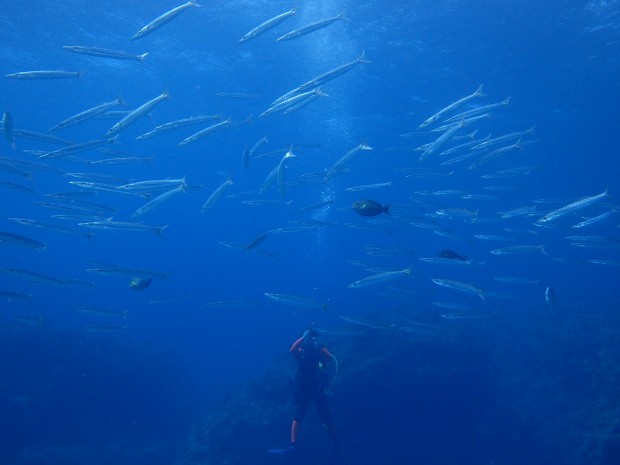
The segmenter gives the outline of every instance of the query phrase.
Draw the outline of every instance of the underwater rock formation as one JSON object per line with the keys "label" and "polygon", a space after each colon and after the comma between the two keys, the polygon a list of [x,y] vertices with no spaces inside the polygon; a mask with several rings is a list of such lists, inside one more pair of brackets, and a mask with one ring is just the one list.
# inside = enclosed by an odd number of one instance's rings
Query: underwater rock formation
{"label": "underwater rock formation", "polygon": [[[468,465],[485,463],[512,464],[584,464],[610,465],[618,463],[620,422],[618,344],[620,340],[617,317],[611,315],[607,333],[584,332],[584,327],[599,328],[600,321],[595,322],[576,311],[561,317],[526,312],[520,315],[502,315],[484,322],[459,322],[440,331],[431,330],[405,331],[397,323],[383,330],[369,329],[348,337],[324,337],[326,344],[339,359],[340,369],[330,400],[342,444],[341,465],[434,463]],[[266,453],[267,449],[287,446],[292,407],[294,364],[287,356],[275,362],[264,374],[233,391],[195,430],[176,465],[276,465],[292,463],[290,458]],[[326,463],[329,441],[319,424],[318,417],[312,409],[304,423],[296,465]]]}

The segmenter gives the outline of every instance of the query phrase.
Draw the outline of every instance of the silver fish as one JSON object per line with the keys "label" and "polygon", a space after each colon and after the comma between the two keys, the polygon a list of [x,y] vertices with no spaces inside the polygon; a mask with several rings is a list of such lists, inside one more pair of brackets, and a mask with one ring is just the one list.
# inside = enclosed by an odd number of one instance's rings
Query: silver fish
{"label": "silver fish", "polygon": [[463,105],[473,99],[480,96],[485,96],[482,92],[482,83],[475,92],[456,101],[439,111],[430,117],[419,126],[418,129],[421,129],[429,125],[437,120],[445,114]]}
{"label": "silver fish", "polygon": [[190,1],[166,12],[155,19],[142,28],[135,34],[131,38],[131,40],[135,40],[143,37],[149,34],[169,22],[174,18],[187,9],[191,7],[201,7],[195,0],[190,0]]}
{"label": "silver fish", "polygon": [[148,54],[148,52],[138,55],[133,54],[123,51],[113,50],[104,48],[85,46],[63,46],[64,49],[75,53],[93,56],[108,58],[128,60],[133,60],[142,61]]}
{"label": "silver fish", "polygon": [[344,11],[336,16],[322,19],[309,24],[291,31],[284,35],[278,38],[277,41],[290,40],[297,38],[315,31],[325,27],[339,20],[346,20],[345,13]]}
{"label": "silver fish", "polygon": [[215,205],[215,204],[223,194],[228,187],[233,184],[232,180],[233,179],[229,178],[219,186],[209,197],[203,205],[201,209],[201,213],[204,213]]}
{"label": "silver fish", "polygon": [[113,137],[144,115],[148,114],[157,104],[169,97],[168,91],[166,90],[160,95],[149,101],[132,111],[124,117],[117,123],[106,133],[106,137]]}
{"label": "silver fish", "polygon": [[103,113],[113,107],[124,104],[121,98],[117,98],[115,101],[106,102],[77,114],[66,119],[49,129],[49,131],[53,131],[57,129],[64,128],[74,125],[78,123],[94,117],[98,115]]}
{"label": "silver fish", "polygon": [[595,195],[578,200],[555,210],[543,216],[543,217],[536,221],[536,223],[545,223],[556,219],[567,214],[575,211],[589,206],[609,196],[607,188],[605,191],[600,194]]}
{"label": "silver fish", "polygon": [[475,287],[468,283],[465,283],[448,279],[432,278],[432,281],[439,286],[461,291],[464,292],[478,295],[484,302],[486,299],[483,290]]}
{"label": "silver fish", "polygon": [[317,309],[328,310],[327,304],[323,304],[318,302],[313,299],[291,295],[285,294],[272,293],[266,292],[264,295],[274,301],[280,303],[291,306],[308,308]]}
{"label": "silver fish", "polygon": [[405,276],[411,275],[412,270],[410,267],[402,270],[393,271],[389,271],[377,274],[355,281],[347,286],[349,288],[359,288],[380,283],[389,280]]}
{"label": "silver fish", "polygon": [[14,73],[5,75],[7,77],[17,79],[27,80],[46,79],[51,79],[70,78],[74,77],[79,78],[81,73],[77,72],[74,72],[59,70],[37,70],[33,71],[27,71]]}
{"label": "silver fish", "polygon": [[239,41],[240,43],[252,39],[276,26],[283,21],[297,12],[293,9],[288,11],[269,19],[261,24],[254,28],[243,36]]}

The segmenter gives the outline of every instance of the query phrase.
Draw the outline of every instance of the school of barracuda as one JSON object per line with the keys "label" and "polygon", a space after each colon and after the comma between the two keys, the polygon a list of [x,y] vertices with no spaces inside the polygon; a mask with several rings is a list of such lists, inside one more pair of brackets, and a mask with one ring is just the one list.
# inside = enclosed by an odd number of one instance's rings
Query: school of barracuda
{"label": "school of barracuda", "polygon": [[[330,82],[348,75],[373,69],[372,57],[360,50],[357,56],[343,56],[339,66],[318,70],[314,77],[274,99],[269,106],[238,120],[222,114],[197,115],[188,109],[174,121],[161,121],[152,115],[156,107],[173,104],[167,89],[140,103],[126,96],[97,103],[63,120],[50,123],[48,131],[37,131],[5,112],[0,126],[8,145],[2,148],[0,186],[14,195],[31,195],[34,204],[51,213],[35,218],[8,217],[14,227],[0,232],[0,247],[19,247],[45,254],[48,246],[35,236],[38,230],[53,231],[88,241],[95,235],[145,233],[164,237],[176,224],[150,224],[147,217],[154,211],[201,196],[195,207],[196,216],[217,216],[219,203],[224,196],[243,205],[281,207],[282,226],[258,234],[245,245],[221,240],[222,247],[273,255],[265,245],[274,235],[339,228],[352,234],[390,233],[394,225],[425,230],[455,242],[455,248],[465,248],[465,240],[488,244],[488,253],[505,260],[504,273],[510,273],[510,261],[521,255],[540,254],[541,259],[571,261],[570,257],[556,256],[548,231],[587,230],[614,219],[617,210],[605,186],[597,192],[580,192],[576,186],[575,194],[561,200],[531,199],[521,192],[522,206],[488,215],[489,207],[512,188],[508,185],[490,185],[486,182],[526,176],[536,169],[527,151],[538,141],[534,126],[518,128],[507,134],[481,134],[475,125],[510,109],[511,97],[487,98],[482,84],[467,93],[448,88],[444,102],[433,102],[436,112],[419,117],[417,131],[399,135],[405,140],[422,137],[428,142],[420,146],[380,147],[380,141],[359,141],[343,153],[331,153],[332,162],[295,179],[289,179],[289,168],[308,147],[303,144],[275,147],[270,143],[269,126],[295,112],[309,111],[319,102],[330,104]],[[407,258],[400,268],[384,267],[350,257],[348,262],[365,270],[353,281],[333,276],[344,292],[381,292],[385,299],[413,298],[417,281],[432,282],[442,289],[426,304],[439,309],[444,320],[479,319],[494,315],[493,300],[506,295],[481,286],[481,271],[488,257],[445,256],[416,258],[414,249],[400,246],[368,244],[361,252],[368,257],[398,256]],[[250,192],[235,191],[235,176],[223,176],[220,185],[204,186],[192,180],[193,172],[176,179],[171,173],[145,180],[138,168],[133,179],[121,179],[97,170],[104,165],[141,165],[154,159],[114,149],[119,140],[139,152],[141,142],[164,134],[179,134],[177,147],[202,144],[207,138],[228,137],[238,139],[238,167],[245,173],[260,159],[272,160],[267,177]],[[57,286],[97,286],[96,276],[109,275],[133,278],[129,287],[138,291],[167,276],[168,272],[86,261],[83,269],[96,277],[93,282],[45,274],[26,267],[0,266],[1,276]],[[290,41],[339,24],[355,27],[342,11],[284,31],[284,25],[294,21],[297,10],[291,9],[266,19],[238,39],[240,44],[265,38],[269,30],[279,29],[269,40]],[[370,196],[399,186],[411,186],[409,199],[392,199],[393,205],[377,205],[376,211],[359,211],[346,222],[320,220],[312,215],[323,208],[350,213],[351,206],[337,203],[338,190]],[[370,163],[367,153],[409,152],[410,165],[392,173],[376,168],[377,178],[364,184],[335,187],[334,178],[343,179],[359,164]],[[138,42],[152,34],[166,34],[166,25],[183,13],[185,24],[198,20],[194,8],[202,6],[191,0],[158,16],[126,39]],[[154,49],[139,54],[93,46],[57,44],[68,52],[103,59],[133,61],[137,67],[157,53]],[[264,296],[275,303],[312,310],[333,311],[328,304],[314,298],[311,290],[304,296],[286,294],[280,289],[265,289]],[[106,308],[90,302],[75,310],[120,319],[120,324],[84,325],[85,330],[101,332],[125,331],[127,310]],[[4,78],[28,81],[48,79],[86,79],[79,70],[39,69],[14,71]],[[343,321],[365,328],[400,330],[412,333],[440,331],[442,327],[411,321],[401,325],[385,325],[342,314]],[[565,241],[575,247],[596,251],[620,249],[620,241],[612,236],[566,235]],[[62,129],[87,124],[93,119],[111,121],[108,130],[89,140],[71,141],[62,138]],[[332,196],[312,205],[294,205],[288,198],[289,191],[304,183],[321,190],[330,185]],[[512,286],[543,286],[540,295],[553,310],[557,305],[554,291],[535,276],[499,276],[488,278]],[[471,192],[458,188],[451,179],[458,172],[480,173],[480,191]],[[119,209],[94,200],[114,196],[139,199],[142,206]],[[57,192],[39,192],[35,172],[56,176]],[[30,301],[32,294],[18,291],[14,289],[0,289],[0,299],[7,301]],[[242,133],[256,121],[264,122],[265,136],[257,140],[245,140]],[[258,302],[250,300],[204,302],[207,307],[253,306]],[[127,136],[132,124],[153,118],[152,129],[140,135]],[[416,179],[437,178],[437,190],[415,190]],[[593,265],[618,266],[620,262],[596,255],[582,261]],[[221,98],[253,100],[254,93],[216,92]],[[447,269],[474,269],[462,280],[452,279]],[[449,300],[464,293],[480,297],[467,305]],[[453,233],[450,224],[467,225],[468,235]],[[40,315],[21,315],[19,320],[40,323]],[[149,302],[173,302],[178,298],[166,296]],[[494,165],[509,160],[514,165],[495,170]],[[83,171],[74,171],[75,166],[88,167]]]}

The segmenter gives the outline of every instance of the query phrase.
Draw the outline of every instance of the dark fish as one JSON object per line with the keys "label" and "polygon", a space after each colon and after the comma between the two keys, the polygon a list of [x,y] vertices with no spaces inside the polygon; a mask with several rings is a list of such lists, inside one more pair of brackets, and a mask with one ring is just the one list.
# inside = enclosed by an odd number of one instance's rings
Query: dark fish
{"label": "dark fish", "polygon": [[131,280],[129,284],[129,287],[136,291],[143,290],[147,288],[151,284],[152,280],[152,278],[146,278],[136,277]]}
{"label": "dark fish", "polygon": [[467,256],[462,256],[457,253],[453,251],[448,249],[444,249],[439,252],[438,257],[442,258],[453,259],[458,260],[465,261],[469,260]]}
{"label": "dark fish", "polygon": [[376,216],[382,213],[390,214],[389,209],[389,205],[384,206],[374,201],[370,200],[361,200],[356,202],[352,205],[352,209],[361,216],[370,217]]}

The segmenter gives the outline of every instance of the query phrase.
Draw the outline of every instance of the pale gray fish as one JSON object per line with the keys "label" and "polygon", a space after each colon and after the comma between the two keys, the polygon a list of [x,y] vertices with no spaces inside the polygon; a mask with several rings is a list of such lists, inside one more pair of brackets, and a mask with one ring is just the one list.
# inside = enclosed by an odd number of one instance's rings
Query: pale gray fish
{"label": "pale gray fish", "polygon": [[498,213],[502,219],[506,219],[515,217],[520,216],[526,216],[524,215],[530,216],[536,213],[536,205],[532,206],[519,207],[508,211],[502,212],[498,212]]}
{"label": "pale gray fish", "polygon": [[535,252],[540,252],[547,256],[548,254],[545,248],[546,244],[540,245],[519,245],[511,246],[495,249],[490,252],[495,255],[502,255],[519,254]]}
{"label": "pale gray fish", "polygon": [[42,273],[36,272],[30,270],[13,268],[0,268],[0,273],[12,274],[21,278],[28,279],[32,281],[38,282],[46,284],[63,285],[65,281]]}
{"label": "pale gray fish", "polygon": [[312,96],[328,96],[319,89],[313,89],[306,92],[296,94],[289,97],[278,102],[273,104],[262,113],[258,117],[263,117],[289,108],[299,103]]}
{"label": "pale gray fish", "polygon": [[465,126],[465,122],[461,122],[452,126],[448,129],[425,149],[421,156],[420,155],[419,161],[423,161],[451,139],[455,135],[457,131]]}
{"label": "pale gray fish", "polygon": [[162,94],[146,102],[129,113],[107,131],[106,136],[107,138],[113,137],[128,127],[141,117],[147,114],[159,103],[164,100],[170,98],[167,89]]}
{"label": "pale gray fish", "polygon": [[49,131],[55,131],[53,130],[69,127],[92,118],[116,106],[124,104],[124,103],[120,97],[115,100],[107,102],[101,104],[83,111],[64,120],[49,129]]}
{"label": "pale gray fish", "polygon": [[108,158],[99,160],[87,161],[88,165],[117,165],[124,164],[145,163],[149,163],[154,159],[151,157],[117,157],[115,158]]}
{"label": "pale gray fish", "polygon": [[320,92],[322,93],[316,92],[318,93],[313,93],[309,95],[295,103],[289,106],[284,110],[283,114],[286,115],[298,110],[310,104],[316,99],[321,96],[327,96],[327,94]]}
{"label": "pale gray fish", "polygon": [[436,284],[440,286],[455,290],[477,295],[484,301],[486,300],[485,296],[485,292],[481,289],[477,288],[470,284],[448,279],[436,278],[430,279]]}
{"label": "pale gray fish", "polygon": [[277,41],[290,40],[303,36],[323,28],[339,20],[347,20],[346,16],[344,11],[339,14],[335,16],[319,20],[301,27],[293,30],[285,34],[277,39]]}
{"label": "pale gray fish", "polygon": [[457,122],[445,124],[434,129],[430,132],[440,132],[445,131],[450,129],[457,124],[461,124],[466,126],[476,122],[483,119],[487,119],[491,117],[491,113],[484,113],[486,114],[471,117],[467,118],[462,118],[459,123]]}
{"label": "pale gray fish", "polygon": [[258,302],[251,301],[245,300],[230,300],[228,301],[214,301],[205,303],[204,306],[215,308],[240,308],[253,307],[258,305]]}
{"label": "pale gray fish", "polygon": [[152,130],[140,136],[136,137],[136,140],[142,140],[150,138],[175,129],[197,124],[207,121],[213,120],[222,118],[220,114],[216,115],[199,115],[173,121],[160,125],[156,127]]}
{"label": "pale gray fish", "polygon": [[[460,150],[467,148],[469,148],[482,142],[482,141],[489,140],[491,135],[489,134],[486,138],[477,140],[474,140],[449,148],[438,154],[439,157],[454,153]],[[454,141],[457,138],[453,138]]]}
{"label": "pale gray fish", "polygon": [[523,166],[521,167],[516,167],[507,169],[499,170],[494,173],[483,175],[480,177],[486,179],[490,179],[510,177],[521,175],[526,175],[530,173],[534,168],[529,166]]}
{"label": "pale gray fish", "polygon": [[246,205],[257,206],[285,206],[289,207],[292,203],[292,201],[282,202],[284,201],[278,200],[262,200],[258,199],[260,200],[250,200],[242,201],[242,203]]}
{"label": "pale gray fish", "polygon": [[78,225],[87,228],[98,230],[136,231],[138,232],[147,231],[152,231],[162,238],[162,233],[169,225],[154,226],[146,225],[142,223],[120,222],[118,221],[106,220],[104,221],[94,221],[77,223]]}
{"label": "pale gray fish", "polygon": [[254,99],[258,97],[258,95],[246,93],[238,92],[218,92],[220,93],[215,93],[214,95],[219,97],[237,99]]}
{"label": "pale gray fish", "polygon": [[168,190],[150,200],[145,204],[136,210],[131,216],[140,216],[152,210],[171,198],[181,192],[186,192],[186,187],[184,183],[174,188],[169,190]]}
{"label": "pale gray fish", "polygon": [[14,128],[13,117],[9,111],[3,113],[2,123],[1,127],[6,139],[8,140],[11,145],[13,152],[16,148],[14,138],[14,133],[13,135]]}
{"label": "pale gray fish", "polygon": [[339,315],[339,319],[340,318],[347,322],[361,326],[373,329],[381,330],[390,329],[390,327],[358,318],[345,315]]}
{"label": "pale gray fish", "polygon": [[583,198],[555,210],[545,215],[539,219],[536,223],[545,223],[554,220],[567,214],[588,207],[601,200],[609,197],[608,191],[606,188],[605,191],[600,194],[595,195]]}
{"label": "pale gray fish", "polygon": [[94,191],[99,191],[119,193],[127,195],[138,196],[144,196],[144,193],[140,192],[135,192],[127,191],[119,189],[119,186],[104,183],[87,181],[71,181],[68,183],[85,189],[90,189]]}
{"label": "pale gray fish", "polygon": [[205,136],[215,134],[232,127],[233,123],[230,117],[225,120],[221,122],[212,125],[208,127],[196,132],[182,140],[182,141],[178,143],[179,146],[188,144],[196,141]]}
{"label": "pale gray fish", "polygon": [[542,280],[535,280],[528,278],[515,277],[505,276],[498,276],[500,277],[495,277],[492,279],[502,282],[520,284],[530,284],[539,285],[541,281]]}
{"label": "pale gray fish", "polygon": [[198,7],[202,6],[195,1],[197,0],[190,0],[189,2],[182,4],[164,13],[147,24],[131,37],[131,40],[135,40],[143,37],[158,29],[169,22],[185,10],[191,7]]}
{"label": "pale gray fish", "polygon": [[523,144],[520,138],[514,143],[510,145],[501,147],[494,150],[481,156],[479,160],[471,164],[468,169],[472,170],[488,163],[506,154],[515,150],[520,150],[523,148]]}
{"label": "pale gray fish", "polygon": [[38,156],[39,159],[44,158],[60,158],[65,157],[97,148],[115,142],[115,138],[107,138],[103,139],[97,139],[75,144],[68,146],[49,152],[43,154]]}
{"label": "pale gray fish", "polygon": [[102,265],[95,268],[90,268],[86,270],[88,272],[103,275],[116,275],[146,277],[153,277],[166,278],[168,273],[165,273],[153,270],[141,268],[131,268],[109,265]]}
{"label": "pale gray fish", "polygon": [[336,201],[333,199],[329,199],[315,204],[313,204],[297,209],[295,213],[304,213],[310,211],[314,211],[332,204]]}
{"label": "pale gray fish", "polygon": [[369,151],[374,149],[363,142],[346,153],[339,159],[335,162],[325,175],[325,181],[328,182],[337,174],[342,171],[343,167],[350,162],[353,157],[360,151]]}
{"label": "pale gray fish", "polygon": [[482,83],[475,92],[456,101],[434,114],[422,123],[418,128],[418,130],[423,128],[438,120],[440,118],[445,114],[463,105],[473,99],[480,96],[484,96],[482,89]]}
{"label": "pale gray fish", "polygon": [[118,190],[132,192],[148,192],[173,189],[180,186],[187,187],[185,177],[177,179],[159,179],[133,182],[118,186]]}
{"label": "pale gray fish", "polygon": [[83,232],[72,228],[43,221],[23,218],[9,217],[8,219],[19,224],[50,230],[67,234],[77,235],[89,238],[89,240],[92,236],[92,234]]}
{"label": "pale gray fish", "polygon": [[282,304],[297,307],[316,309],[320,309],[326,311],[328,310],[328,305],[318,302],[314,299],[285,294],[273,293],[266,292],[264,295],[274,301]]}
{"label": "pale gray fish", "polygon": [[437,257],[420,257],[419,260],[428,263],[436,264],[451,265],[471,265],[473,261],[469,260],[465,260],[449,258]]}
{"label": "pale gray fish", "polygon": [[365,58],[365,54],[363,51],[359,58],[351,62],[341,65],[317,77],[294,89],[284,94],[274,101],[272,105],[276,104],[283,100],[289,98],[293,95],[305,92],[309,90],[317,87],[346,73],[361,63],[371,63]]}
{"label": "pale gray fish", "polygon": [[475,313],[465,312],[461,313],[457,312],[458,313],[453,313],[441,314],[440,317],[445,319],[454,320],[475,320],[486,319],[491,317],[495,314],[493,312],[487,313]]}
{"label": "pale gray fish", "polygon": [[479,234],[477,234],[473,236],[473,237],[484,240],[497,241],[508,241],[512,240],[512,239],[497,235]]}
{"label": "pale gray fish", "polygon": [[238,42],[244,42],[254,38],[269,30],[273,28],[289,17],[296,13],[296,9],[292,9],[288,11],[271,18],[265,21],[244,35]]}
{"label": "pale gray fish", "polygon": [[36,191],[33,189],[29,187],[20,184],[7,181],[0,181],[0,185],[2,185],[8,188],[18,191],[31,194],[35,194],[36,196]]}
{"label": "pale gray fish", "polygon": [[13,129],[13,133],[15,136],[39,141],[62,145],[74,145],[76,142],[66,140],[52,135],[21,129]]}
{"label": "pale gray fish", "polygon": [[32,296],[32,294],[27,294],[19,292],[11,291],[4,291],[0,290],[0,299],[4,300],[10,303],[11,302],[15,300],[29,300]]}
{"label": "pale gray fish", "polygon": [[345,188],[345,191],[353,192],[357,192],[359,191],[375,189],[387,187],[391,187],[392,185],[392,181],[386,181],[388,182],[383,182],[379,183],[371,184],[360,185],[347,188]]}
{"label": "pale gray fish", "polygon": [[272,185],[275,180],[276,180],[279,169],[279,164],[278,164],[270,171],[264,181],[259,190],[259,194],[261,195],[268,191]]}
{"label": "pale gray fish", "polygon": [[17,79],[28,80],[47,79],[80,78],[80,72],[73,72],[61,70],[35,70],[33,71],[27,71],[14,73],[5,75],[7,77]]}
{"label": "pale gray fish", "polygon": [[463,311],[472,310],[472,308],[468,306],[462,304],[449,302],[433,301],[435,302],[432,302],[433,305],[442,308],[446,308],[454,310],[461,310]]}
{"label": "pale gray fish", "polygon": [[4,231],[0,231],[0,243],[5,243],[34,249],[40,251],[46,251],[46,244],[31,238],[18,234]]}
{"label": "pale gray fish", "polygon": [[610,266],[620,266],[620,261],[616,260],[598,259],[590,259],[589,262],[595,264],[605,265]]}
{"label": "pale gray fish", "polygon": [[510,139],[517,139],[522,137],[522,136],[534,134],[535,126],[533,126],[527,130],[515,132],[487,140],[483,141],[476,145],[472,147],[472,150],[479,150],[486,149],[493,145],[496,145]]}
{"label": "pale gray fish", "polygon": [[464,111],[445,120],[447,122],[458,121],[464,117],[466,118],[480,113],[484,113],[490,110],[503,107],[508,106],[510,102],[511,96],[510,96],[500,102],[493,103],[476,107],[472,109]]}
{"label": "pale gray fish", "polygon": [[350,288],[359,288],[380,283],[397,278],[411,275],[412,271],[410,267],[402,270],[393,271],[389,271],[369,276],[353,282],[346,287]]}
{"label": "pale gray fish", "polygon": [[83,313],[87,313],[100,315],[120,317],[126,319],[128,311],[121,311],[108,308],[104,307],[92,306],[81,306],[76,309]]}
{"label": "pale gray fish", "polygon": [[278,191],[280,199],[284,201],[286,193],[286,183],[285,178],[286,162],[289,158],[293,158],[296,156],[290,151],[285,154],[285,155],[281,160],[278,166],[277,178],[278,186]]}
{"label": "pale gray fish", "polygon": [[87,46],[62,46],[64,49],[75,53],[99,57],[116,59],[127,60],[133,60],[142,61],[148,54],[148,52],[138,55],[122,51],[103,48]]}
{"label": "pale gray fish", "polygon": [[618,210],[616,208],[612,208],[612,209],[606,212],[594,217],[589,218],[574,225],[570,228],[580,228],[592,225],[600,222],[608,218],[612,214]]}
{"label": "pale gray fish", "polygon": [[213,207],[221,197],[225,191],[229,186],[233,185],[232,179],[228,178],[227,180],[223,182],[220,186],[216,188],[203,205],[201,209],[201,213],[205,213],[205,212]]}
{"label": "pale gray fish", "polygon": [[248,155],[251,159],[252,158],[256,157],[256,155],[259,149],[264,145],[268,143],[268,139],[265,135],[264,137],[257,141],[251,148]]}

